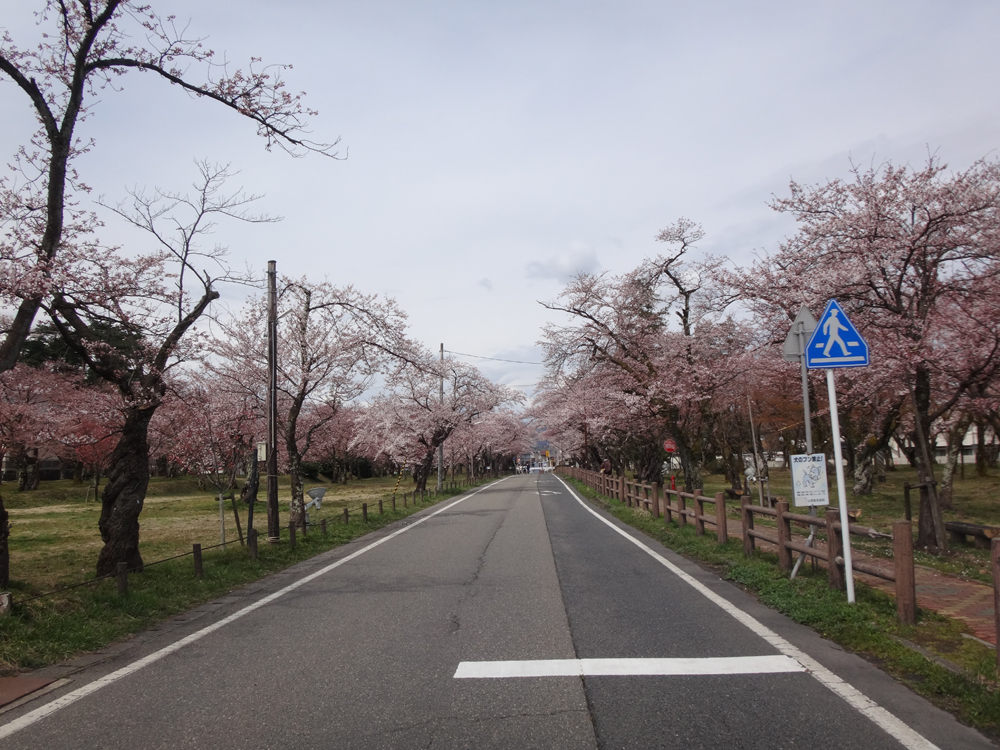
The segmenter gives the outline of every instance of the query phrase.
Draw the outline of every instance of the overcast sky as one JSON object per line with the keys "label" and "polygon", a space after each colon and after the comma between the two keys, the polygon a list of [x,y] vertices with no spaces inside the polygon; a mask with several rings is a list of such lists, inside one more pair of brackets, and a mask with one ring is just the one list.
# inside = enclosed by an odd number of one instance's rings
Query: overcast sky
{"label": "overcast sky", "polygon": [[[97,138],[96,148],[78,163],[82,178],[110,200],[119,200],[130,185],[184,189],[194,178],[193,158],[233,163],[246,190],[266,194],[259,209],[285,217],[280,224],[252,228],[221,226],[216,239],[259,270],[275,258],[280,271],[394,296],[409,314],[412,334],[432,349],[538,362],[540,327],[552,316],[537,303],[555,296],[577,270],[624,272],[659,250],[655,233],[682,216],[704,225],[703,249],[742,262],[774,247],[794,226],[767,207],[772,195],[784,196],[790,178],[809,183],[846,175],[851,159],[863,165],[888,161],[919,165],[931,150],[955,170],[995,153],[1000,141],[1000,2],[970,0],[886,2],[617,2],[557,1],[339,2],[328,0],[151,0],[161,14],[174,14],[237,66],[256,55],[266,62],[295,64],[285,75],[290,89],[307,91],[315,139],[340,142],[342,161],[265,152],[251,124],[207,101],[196,101],[149,75],[129,73],[121,93],[106,91],[81,133]],[[6,81],[0,87],[0,154],[12,154],[34,126],[26,98]],[[29,0],[0,0],[0,24],[18,41],[36,37]],[[531,388],[542,368],[468,359],[494,379]],[[143,243],[109,219],[107,242]]]}

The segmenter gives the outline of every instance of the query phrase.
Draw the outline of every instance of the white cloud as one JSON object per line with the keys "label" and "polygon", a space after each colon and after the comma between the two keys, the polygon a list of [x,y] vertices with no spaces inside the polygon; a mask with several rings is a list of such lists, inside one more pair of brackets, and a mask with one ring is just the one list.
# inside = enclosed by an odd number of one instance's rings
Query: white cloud
{"label": "white cloud", "polygon": [[553,279],[565,284],[570,278],[581,272],[594,273],[602,267],[593,249],[574,245],[574,248],[551,257],[544,261],[533,261],[526,266],[526,273],[529,278]]}

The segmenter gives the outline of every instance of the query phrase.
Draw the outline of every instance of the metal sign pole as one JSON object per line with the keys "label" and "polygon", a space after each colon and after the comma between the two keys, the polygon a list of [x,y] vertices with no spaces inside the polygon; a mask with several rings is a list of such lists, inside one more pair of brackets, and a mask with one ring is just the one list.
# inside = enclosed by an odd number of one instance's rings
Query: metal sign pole
{"label": "metal sign pole", "polygon": [[[855,598],[849,526],[850,520],[847,514],[847,504],[841,445],[841,439],[833,369],[826,369],[835,463],[842,530],[842,543],[848,603],[855,603]],[[827,564],[836,565],[836,560],[829,560]]]}
{"label": "metal sign pole", "polygon": [[[799,350],[803,398],[805,435],[806,439],[806,454],[813,455],[813,444],[811,424],[811,413],[808,386],[808,369],[806,363],[806,351],[807,341],[804,321],[799,320],[794,329]],[[815,525],[810,525],[809,532],[805,545],[811,547],[813,546],[817,529]],[[805,553],[800,553],[789,578],[794,579],[805,557]],[[811,517],[818,517],[817,508],[811,505],[808,512]]]}
{"label": "metal sign pole", "polygon": [[[842,530],[843,552],[849,604],[855,601],[850,539],[850,520],[848,516],[839,419],[837,407],[834,369],[869,366],[869,346],[835,299],[831,299],[813,330],[804,352],[805,365],[809,369],[826,369],[835,464]],[[784,356],[789,359],[789,349],[792,344],[790,333],[784,344]],[[796,320],[802,319],[808,312],[804,307]],[[804,382],[804,399],[808,404],[808,395]],[[836,560],[828,560],[830,565],[836,565]],[[802,351],[800,346],[793,347]]]}

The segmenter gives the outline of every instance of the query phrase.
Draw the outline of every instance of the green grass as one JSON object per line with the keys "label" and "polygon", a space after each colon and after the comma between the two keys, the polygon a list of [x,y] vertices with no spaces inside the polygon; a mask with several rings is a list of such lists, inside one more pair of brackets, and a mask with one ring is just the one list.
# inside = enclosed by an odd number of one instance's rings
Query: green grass
{"label": "green grass", "polygon": [[[194,539],[208,545],[218,542],[218,503],[177,482],[188,495],[163,494],[167,502],[147,504],[140,518],[145,539],[140,544],[147,567],[142,574],[129,574],[129,595],[119,598],[115,580],[104,580],[33,601],[26,600],[57,588],[93,578],[93,564],[101,544],[96,528],[96,512],[75,512],[81,508],[45,513],[53,504],[41,493],[34,508],[22,509],[20,518],[38,517],[39,523],[18,523],[19,514],[11,513],[15,523],[12,546],[14,613],[0,620],[0,676],[52,664],[101,647],[145,629],[159,621],[363,535],[464,490],[447,491],[436,497],[429,494],[425,503],[402,508],[402,493],[397,494],[397,511],[392,513],[390,498],[395,479],[361,481],[331,488],[320,512],[309,511],[313,525],[305,539],[299,532],[295,550],[287,543],[287,527],[281,544],[272,545],[260,540],[258,561],[251,561],[246,548],[233,538],[232,543],[204,552],[204,579],[195,578],[191,555],[153,565],[162,558],[192,551],[187,535],[180,544],[177,531],[208,530],[208,538]],[[254,525],[260,530],[267,527],[263,504],[257,506]],[[361,502],[369,502],[368,523],[363,523],[359,509]],[[342,508],[352,507],[349,524],[342,524]],[[327,536],[320,534],[319,521],[327,519]],[[227,526],[233,526],[232,510],[227,501]],[[384,498],[384,515],[378,515],[378,498]],[[287,526],[287,502],[283,504],[283,523]]]}
{"label": "green grass", "polygon": [[[649,514],[626,507],[623,503],[601,497],[580,482],[564,477],[583,495],[601,504],[620,520],[640,530],[679,553],[712,566],[722,576],[756,595],[760,601],[846,648],[869,659],[920,694],[996,739],[1000,736],[1000,696],[995,651],[960,635],[965,631],[962,622],[921,610],[915,627],[897,625],[895,599],[858,581],[856,585],[856,604],[849,605],[843,592],[829,589],[825,568],[814,573],[805,565],[794,581],[778,568],[776,555],[758,551],[745,558],[741,540],[731,539],[726,545],[718,545],[713,534],[698,536],[692,524],[681,527],[652,518]],[[964,674],[956,674],[893,639],[892,635],[911,641],[963,668]]]}

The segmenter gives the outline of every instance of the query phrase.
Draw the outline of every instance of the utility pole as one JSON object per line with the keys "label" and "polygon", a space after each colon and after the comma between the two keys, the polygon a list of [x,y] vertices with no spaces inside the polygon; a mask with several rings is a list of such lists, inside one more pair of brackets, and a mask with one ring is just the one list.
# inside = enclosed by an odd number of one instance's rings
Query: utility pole
{"label": "utility pole", "polygon": [[280,538],[280,528],[278,494],[277,449],[277,314],[276,291],[276,261],[268,261],[267,282],[268,380],[267,407],[267,451],[266,458],[268,539],[269,543],[277,543]]}
{"label": "utility pole", "polygon": [[[437,491],[441,492],[443,488],[444,447],[442,442],[438,449],[438,462],[437,485]],[[444,372],[443,368],[444,356],[444,346],[442,342],[440,345],[440,361],[442,365],[442,369],[440,377],[439,390],[440,402],[443,409],[444,401]]]}

